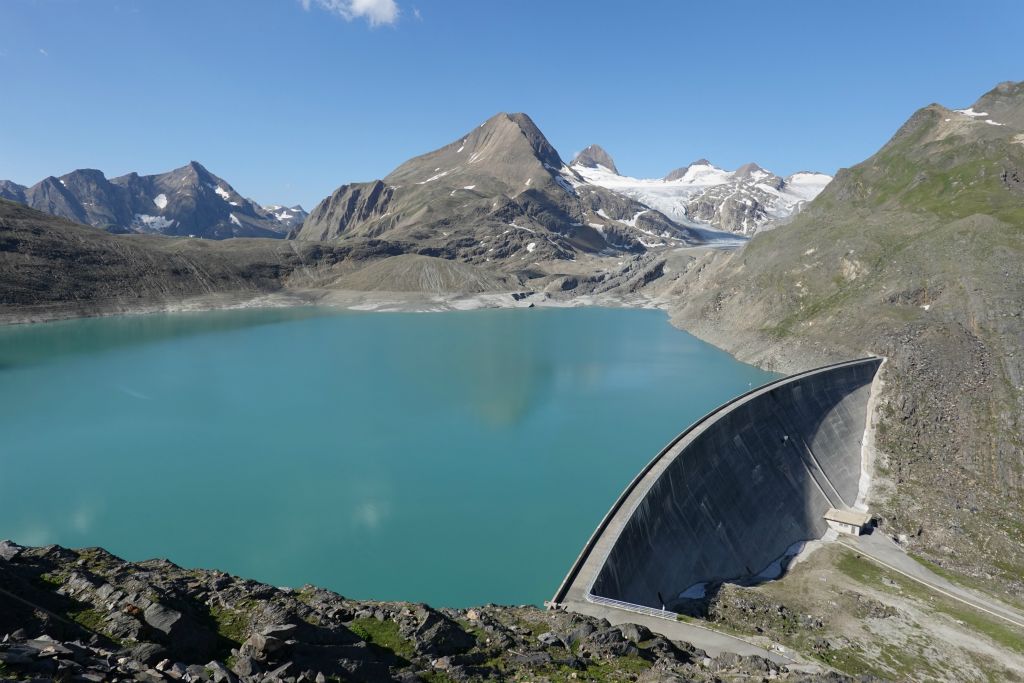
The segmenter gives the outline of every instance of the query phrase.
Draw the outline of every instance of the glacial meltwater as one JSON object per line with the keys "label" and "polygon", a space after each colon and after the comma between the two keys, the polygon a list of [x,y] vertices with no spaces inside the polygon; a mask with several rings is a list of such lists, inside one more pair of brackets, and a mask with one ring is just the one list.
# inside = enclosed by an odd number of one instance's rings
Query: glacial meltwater
{"label": "glacial meltwater", "polygon": [[539,603],[550,597],[589,535],[626,484],[674,435],[717,405],[774,377],[670,326],[664,313],[650,310],[588,309],[491,310],[426,314],[337,312],[329,309],[297,308],[228,311],[106,318],[0,328],[0,537],[31,545],[101,546],[132,561],[161,556],[188,567],[216,568],[279,586],[321,585],[350,597],[420,601],[442,606],[500,603]]}

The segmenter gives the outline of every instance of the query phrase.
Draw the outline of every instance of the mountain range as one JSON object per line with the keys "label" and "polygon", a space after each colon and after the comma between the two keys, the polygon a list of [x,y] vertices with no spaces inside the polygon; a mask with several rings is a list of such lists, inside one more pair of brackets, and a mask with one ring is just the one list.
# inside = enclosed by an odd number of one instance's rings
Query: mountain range
{"label": "mountain range", "polygon": [[299,240],[341,240],[374,238],[418,245],[420,251],[480,265],[495,260],[535,261],[550,259],[572,260],[577,253],[638,253],[657,246],[695,244],[704,241],[702,235],[637,201],[590,183],[566,164],[530,118],[522,113],[498,114],[442,148],[407,161],[381,180],[343,185],[313,209],[297,236]]}
{"label": "mountain range", "polygon": [[308,214],[301,206],[261,205],[240,195],[230,184],[195,161],[166,173],[144,176],[134,173],[109,179],[99,170],[81,169],[28,186],[0,180],[0,197],[61,217],[117,233],[149,233],[217,239],[236,237],[294,237],[309,240],[379,237],[420,244],[426,252],[482,263],[520,253],[520,260],[551,258],[571,259],[575,253],[637,252],[662,246],[707,242],[707,229],[748,235],[792,217],[830,181],[829,175],[802,172],[782,179],[750,163],[730,173],[701,160],[659,179],[638,179],[620,175],[610,155],[598,145],[588,146],[568,166],[527,114],[498,114],[445,147],[407,161],[382,180],[344,184],[316,207],[306,229],[302,229]]}
{"label": "mountain range", "polygon": [[185,166],[162,174],[141,176],[135,172],[108,180],[99,169],[79,169],[58,177],[50,176],[28,188],[9,181],[0,181],[0,198],[18,202],[47,213],[116,233],[150,233],[216,239],[235,237],[284,237],[301,225],[307,213],[300,207],[262,206],[240,195],[231,185],[194,161]]}
{"label": "mountain range", "polygon": [[609,154],[598,145],[590,145],[573,159],[571,168],[590,183],[622,194],[660,211],[673,220],[685,225],[711,228],[748,236],[787,221],[818,195],[831,180],[831,176],[814,172],[803,172],[781,177],[750,162],[731,172],[718,168],[705,159],[700,159],[686,166],[673,170],[662,179],[642,179],[621,175]]}

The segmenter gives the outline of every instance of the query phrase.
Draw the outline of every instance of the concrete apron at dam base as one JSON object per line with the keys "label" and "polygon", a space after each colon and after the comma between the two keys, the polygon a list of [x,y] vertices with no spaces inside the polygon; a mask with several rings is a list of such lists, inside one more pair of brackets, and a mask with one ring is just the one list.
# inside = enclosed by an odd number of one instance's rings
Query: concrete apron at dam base
{"label": "concrete apron at dam base", "polygon": [[779,575],[791,554],[804,542],[822,538],[829,529],[823,516],[830,508],[849,509],[862,504],[869,473],[863,472],[862,450],[872,386],[882,358],[866,358],[823,367],[781,379],[748,392],[709,413],[677,437],[638,474],[608,512],[573,565],[549,606],[607,619],[611,623],[640,623],[670,639],[687,641],[713,655],[723,651],[761,656],[792,668],[816,667],[779,646],[725,634],[693,621],[678,621],[672,609],[683,603],[680,595],[703,598],[703,586],[725,582],[752,583]]}

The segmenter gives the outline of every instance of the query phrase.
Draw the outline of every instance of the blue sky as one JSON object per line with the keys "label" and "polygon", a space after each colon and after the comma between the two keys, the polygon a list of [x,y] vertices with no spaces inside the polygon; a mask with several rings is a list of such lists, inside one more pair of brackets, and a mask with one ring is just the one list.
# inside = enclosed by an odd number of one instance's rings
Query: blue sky
{"label": "blue sky", "polygon": [[657,177],[700,156],[729,169],[751,160],[782,174],[807,169],[835,172],[872,154],[915,109],[934,101],[962,108],[1000,81],[1024,79],[1024,54],[1019,50],[1024,2],[988,0],[983,8],[968,2],[795,1],[784,2],[536,0],[0,0],[0,68],[5,96],[0,111],[0,177],[27,184],[80,167],[100,168],[109,175],[162,172],[196,159],[257,201],[314,204],[342,183],[381,177],[407,158],[448,143],[498,111],[527,111],[566,159],[593,141],[607,148],[624,174]]}

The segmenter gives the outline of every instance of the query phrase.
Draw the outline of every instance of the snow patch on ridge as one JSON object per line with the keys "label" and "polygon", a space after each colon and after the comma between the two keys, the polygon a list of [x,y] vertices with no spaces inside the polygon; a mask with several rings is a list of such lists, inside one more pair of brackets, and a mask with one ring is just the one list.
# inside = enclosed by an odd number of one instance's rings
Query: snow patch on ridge
{"label": "snow patch on ridge", "polygon": [[437,180],[448,175],[451,171],[445,171],[436,174],[425,180],[415,183],[418,185],[423,185]]}
{"label": "snow patch on ridge", "polygon": [[975,112],[972,107],[970,107],[965,109],[953,110],[957,113],[970,117],[983,117],[988,116],[988,112]]}
{"label": "snow patch on ridge", "polygon": [[135,214],[133,220],[132,225],[133,229],[143,232],[160,232],[172,227],[176,224],[176,221],[170,220],[162,216],[143,214]]}

